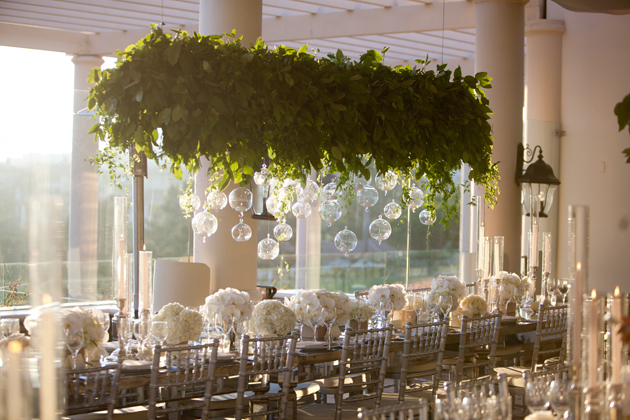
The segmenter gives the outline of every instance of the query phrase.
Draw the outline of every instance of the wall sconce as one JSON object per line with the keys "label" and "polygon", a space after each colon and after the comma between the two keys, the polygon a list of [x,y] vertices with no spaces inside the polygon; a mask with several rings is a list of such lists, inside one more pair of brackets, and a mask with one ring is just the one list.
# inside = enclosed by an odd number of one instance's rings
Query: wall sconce
{"label": "wall sconce", "polygon": [[[522,186],[523,198],[523,204],[527,213],[526,216],[530,216],[529,210],[530,208],[532,197],[538,195],[540,199],[540,209],[538,215],[540,217],[548,217],[548,213],[552,205],[554,193],[560,183],[559,179],[554,175],[552,167],[543,161],[542,148],[538,144],[533,150],[528,147],[526,149],[520,142],[517,147],[517,155],[516,182]],[[532,162],[536,149],[539,149],[538,160],[528,166],[525,172],[523,172],[523,164]],[[528,160],[525,157],[525,151],[527,155],[532,157]]]}

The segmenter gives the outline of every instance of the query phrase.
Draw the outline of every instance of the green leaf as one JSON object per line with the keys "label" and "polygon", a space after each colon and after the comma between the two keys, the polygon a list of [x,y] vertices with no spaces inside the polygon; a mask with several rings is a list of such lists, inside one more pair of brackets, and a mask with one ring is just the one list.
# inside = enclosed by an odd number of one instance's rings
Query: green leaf
{"label": "green leaf", "polygon": [[181,180],[183,179],[183,174],[181,166],[177,165],[173,165],[172,170],[172,172],[176,179]]}
{"label": "green leaf", "polygon": [[306,53],[308,48],[308,44],[306,44],[299,48],[298,52],[299,54],[304,53]]}
{"label": "green leaf", "polygon": [[285,73],[284,78],[285,78],[285,82],[290,86],[294,86],[294,81],[290,74],[289,73]]}
{"label": "green leaf", "polygon": [[168,48],[166,54],[167,52],[167,59],[169,63],[173,66],[177,63],[180,55],[181,48],[181,44],[179,43],[172,43]]}
{"label": "green leaf", "polygon": [[88,78],[88,82],[91,83],[96,83],[100,81],[101,77],[101,69],[97,67],[96,67],[91,70],[89,75]]}
{"label": "green leaf", "polygon": [[182,118],[183,114],[183,109],[180,105],[176,105],[172,112],[172,114],[171,116],[173,121],[176,122],[180,120]]}
{"label": "green leaf", "polygon": [[240,59],[242,63],[251,63],[253,60],[254,56],[253,54],[248,52],[248,53],[243,54]]}
{"label": "green leaf", "polygon": [[347,109],[347,107],[346,106],[341,104],[331,103],[330,106],[333,110],[338,111],[346,111]]}
{"label": "green leaf", "polygon": [[332,154],[336,159],[341,161],[343,159],[343,155],[341,151],[338,147],[334,146],[333,146],[331,150]]}

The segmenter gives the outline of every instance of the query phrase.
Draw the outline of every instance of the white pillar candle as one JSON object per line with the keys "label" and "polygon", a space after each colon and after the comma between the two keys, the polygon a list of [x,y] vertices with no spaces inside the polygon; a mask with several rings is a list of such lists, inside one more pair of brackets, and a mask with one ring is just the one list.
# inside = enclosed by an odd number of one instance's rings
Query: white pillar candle
{"label": "white pillar candle", "polygon": [[543,264],[544,262],[543,272],[550,273],[551,271],[551,233],[547,232],[543,232]]}
{"label": "white pillar candle", "polygon": [[620,376],[621,369],[622,349],[621,335],[619,333],[619,325],[615,323],[621,320],[621,303],[619,285],[615,288],[612,306],[612,319],[613,323],[611,328],[612,334],[612,346],[611,351],[612,355],[612,384],[617,385],[621,383]]}
{"label": "white pillar candle", "polygon": [[57,373],[55,365],[57,341],[55,318],[58,306],[53,304],[51,296],[45,293],[42,298],[42,306],[40,310],[40,328],[38,328],[40,353],[41,357],[40,362],[40,420],[54,420],[58,418],[58,408]]}
{"label": "white pillar candle", "polygon": [[22,408],[23,398],[20,367],[21,369],[21,360],[22,346],[20,340],[11,340],[7,346],[8,353],[7,362],[7,370],[6,381],[7,385],[6,390],[6,410],[7,420],[18,420],[22,419],[23,407]]}
{"label": "white pillar candle", "polygon": [[598,312],[596,294],[596,290],[593,288],[591,295],[590,307],[588,325],[588,381],[589,387],[597,387],[598,348]]}
{"label": "white pillar candle", "polygon": [[538,237],[538,226],[539,225],[535,224],[532,227],[532,231],[530,247],[530,267],[533,266],[533,267],[537,266],[538,262],[537,258],[538,250],[538,245],[537,241]]}
{"label": "white pillar candle", "polygon": [[149,294],[149,276],[150,264],[152,253],[151,251],[146,251],[146,246],[143,246],[143,251],[139,251],[139,265],[140,287],[141,292],[139,310],[150,309]]}
{"label": "white pillar candle", "polygon": [[125,268],[126,256],[125,243],[124,238],[119,239],[118,260],[118,275],[119,279],[118,290],[118,298],[121,299],[126,298],[126,272]]}
{"label": "white pillar candle", "polygon": [[571,335],[571,343],[572,365],[577,367],[582,366],[581,353],[582,355],[582,340],[583,302],[582,277],[583,276],[581,262],[577,262],[576,266],[575,281],[572,286],[573,292],[573,298],[571,302],[573,307],[573,319]]}

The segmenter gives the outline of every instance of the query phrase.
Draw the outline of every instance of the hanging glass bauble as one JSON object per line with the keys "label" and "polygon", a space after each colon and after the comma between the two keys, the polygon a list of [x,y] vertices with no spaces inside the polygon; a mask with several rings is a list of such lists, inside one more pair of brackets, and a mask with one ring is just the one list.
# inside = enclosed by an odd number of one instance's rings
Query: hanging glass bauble
{"label": "hanging glass bauble", "polygon": [[311,202],[318,198],[320,192],[320,188],[318,184],[314,181],[309,178],[306,182],[304,189],[299,183],[296,187],[297,193],[300,200],[305,201]]}
{"label": "hanging glass bauble", "polygon": [[257,254],[261,259],[268,260],[272,260],[276,258],[279,254],[279,244],[268,235],[268,237],[262,240],[258,243],[257,250]]}
{"label": "hanging glass bauble", "polygon": [[334,243],[337,249],[344,253],[345,256],[348,256],[350,252],[356,248],[357,244],[357,237],[355,233],[347,229],[347,225],[343,230],[337,233],[334,239]]}
{"label": "hanging glass bauble", "polygon": [[239,223],[232,228],[231,233],[234,240],[238,242],[243,242],[247,241],[251,238],[252,234],[252,230],[247,224],[243,223],[242,218]]}
{"label": "hanging glass bauble", "polygon": [[382,241],[388,239],[391,234],[392,229],[390,224],[387,220],[383,219],[381,215],[379,215],[379,218],[375,220],[370,224],[369,229],[370,236],[378,241],[379,245],[380,245]]}
{"label": "hanging glass bauble", "polygon": [[291,208],[292,212],[296,218],[306,218],[310,215],[312,211],[311,206],[310,204],[304,201],[297,201]]}
{"label": "hanging glass bauble", "polygon": [[357,192],[357,201],[360,206],[365,208],[366,211],[368,211],[370,207],[374,206],[378,201],[379,196],[377,190],[369,185],[365,185],[364,188]]}
{"label": "hanging glass bauble", "polygon": [[186,194],[179,197],[179,204],[181,209],[185,211],[191,209],[195,210],[199,209],[201,202],[199,198],[196,194]]}
{"label": "hanging glass bauble", "polygon": [[425,225],[432,225],[436,220],[436,216],[431,214],[432,213],[425,209],[420,213],[419,218],[421,223]]}
{"label": "hanging glass bauble", "polygon": [[281,242],[290,240],[293,236],[293,232],[292,228],[289,224],[285,223],[281,223],[277,225],[276,225],[273,230],[275,236],[277,240]]}
{"label": "hanging glass bauble", "polygon": [[333,181],[325,185],[322,189],[322,194],[325,198],[327,200],[336,200],[338,197],[337,187],[338,187],[337,183]]}
{"label": "hanging glass bauble", "polygon": [[409,192],[409,196],[410,200],[408,205],[411,210],[415,213],[416,209],[421,207],[424,203],[424,194],[422,190],[414,186],[414,187],[411,188]]}
{"label": "hanging glass bauble", "polygon": [[266,207],[268,212],[272,215],[277,218],[281,215],[281,213],[277,205],[277,201],[275,197],[274,196],[270,196],[266,201]]}
{"label": "hanging glass bauble", "polygon": [[322,220],[326,221],[329,227],[336,221],[340,218],[342,214],[342,210],[340,204],[335,200],[325,200],[320,206],[319,210]]}
{"label": "hanging glass bauble", "polygon": [[208,195],[206,199],[207,204],[210,209],[217,211],[225,208],[227,204],[228,200],[226,194],[216,189],[211,191]]}
{"label": "hanging glass bauble", "polygon": [[264,164],[259,172],[255,172],[254,175],[254,182],[259,186],[270,186],[271,184],[272,177],[270,176],[270,172]]}
{"label": "hanging glass bauble", "polygon": [[391,190],[396,186],[398,178],[397,174],[390,169],[388,172],[382,175],[377,175],[375,182],[376,187],[385,192],[385,195],[387,195],[387,192]]}
{"label": "hanging glass bauble", "polygon": [[207,211],[203,211],[196,214],[193,218],[191,222],[192,228],[195,234],[201,235],[201,236],[208,237],[212,235],[216,232],[218,225],[218,221],[216,217],[211,213]]}
{"label": "hanging glass bauble", "polygon": [[229,203],[232,208],[236,211],[242,213],[250,209],[252,205],[253,201],[253,196],[252,192],[248,189],[243,187],[239,187],[231,191],[229,195]]}
{"label": "hanging glass bauble", "polygon": [[291,187],[295,188],[299,185],[299,181],[294,179],[285,179],[283,183],[283,187]]}
{"label": "hanging glass bauble", "polygon": [[397,204],[393,199],[392,202],[386,205],[384,209],[384,213],[387,218],[390,219],[397,219],[401,216],[402,212],[402,210],[401,206]]}
{"label": "hanging glass bauble", "polygon": [[285,186],[278,189],[276,195],[278,200],[283,201],[290,201],[292,198],[294,190],[293,187],[287,186]]}

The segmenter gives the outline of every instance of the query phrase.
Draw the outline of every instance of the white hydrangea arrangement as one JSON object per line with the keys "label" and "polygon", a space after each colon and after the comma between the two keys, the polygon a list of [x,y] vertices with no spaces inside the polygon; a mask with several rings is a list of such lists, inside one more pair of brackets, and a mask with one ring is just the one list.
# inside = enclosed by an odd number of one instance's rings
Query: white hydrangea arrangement
{"label": "white hydrangea arrangement", "polygon": [[249,330],[250,334],[264,336],[281,336],[289,334],[295,328],[297,321],[294,311],[277,300],[264,300],[255,305],[249,323]]}
{"label": "white hydrangea arrangement", "polygon": [[404,307],[406,302],[405,297],[405,287],[401,284],[387,284],[383,285],[374,285],[369,290],[369,303],[378,309],[389,310],[402,310]]}
{"label": "white hydrangea arrangement", "polygon": [[195,310],[189,309],[178,303],[169,303],[163,307],[152,319],[152,321],[163,321],[167,322],[167,334],[166,343],[171,345],[198,340],[203,329],[203,318],[201,314]]}
{"label": "white hydrangea arrangement", "polygon": [[522,281],[518,274],[514,273],[510,273],[506,271],[500,271],[497,275],[493,276],[492,280],[496,283],[498,288],[499,284],[509,285],[514,286],[510,292],[502,292],[502,297],[508,297],[504,294],[510,293],[515,296],[519,296],[522,292],[521,286],[529,284],[525,278]]}
{"label": "white hydrangea arrangement", "polygon": [[101,355],[107,356],[107,352],[103,349],[103,345],[108,339],[106,332],[94,313],[78,307],[68,310],[61,311],[65,329],[82,330],[84,340],[82,349],[85,349],[86,355],[89,360],[98,360]]}
{"label": "white hydrangea arrangement", "polygon": [[470,317],[475,316],[479,316],[486,315],[488,311],[488,307],[487,303],[481,296],[477,295],[468,295],[461,301],[460,306],[462,310],[462,315],[466,315]]}
{"label": "white hydrangea arrangement", "polygon": [[204,311],[210,319],[219,314],[223,320],[233,319],[236,321],[244,321],[250,319],[254,307],[254,303],[250,301],[250,297],[247,292],[243,292],[233,288],[220,289],[220,290],[206,298],[206,302],[204,306]]}
{"label": "white hydrangea arrangement", "polygon": [[459,302],[466,294],[466,286],[455,276],[447,276],[439,275],[437,278],[433,279],[431,289],[428,295],[427,299],[434,303],[441,296],[451,296],[453,301],[452,311],[458,308]]}

